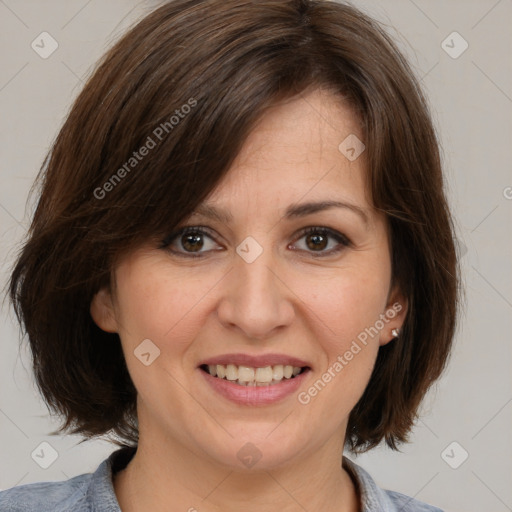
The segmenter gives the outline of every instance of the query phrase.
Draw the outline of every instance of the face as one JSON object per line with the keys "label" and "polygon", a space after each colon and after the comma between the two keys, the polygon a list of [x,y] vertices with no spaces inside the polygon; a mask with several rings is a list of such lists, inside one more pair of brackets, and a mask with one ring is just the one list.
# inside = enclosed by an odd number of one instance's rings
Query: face
{"label": "face", "polygon": [[[402,325],[407,308],[397,290],[390,290],[391,264],[386,219],[372,208],[365,193],[364,151],[355,161],[351,149],[341,151],[338,146],[351,134],[363,139],[356,117],[335,95],[319,90],[276,106],[261,119],[226,176],[193,216],[183,223],[189,230],[169,240],[167,247],[144,246],[126,256],[115,270],[116,288],[112,294],[103,289],[92,301],[91,314],[102,329],[119,333],[129,371],[138,393],[138,412],[141,440],[151,438],[182,446],[204,460],[230,467],[249,467],[248,456],[258,460],[259,467],[273,468],[329,448],[342,448],[349,413],[360,398],[370,378],[379,347],[393,339],[392,329]],[[301,207],[328,201],[355,206]]]}

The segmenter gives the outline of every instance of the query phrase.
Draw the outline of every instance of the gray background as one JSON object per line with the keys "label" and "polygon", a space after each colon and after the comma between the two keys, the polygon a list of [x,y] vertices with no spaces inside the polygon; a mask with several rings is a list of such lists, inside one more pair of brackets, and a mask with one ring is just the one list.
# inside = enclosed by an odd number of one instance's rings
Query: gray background
{"label": "gray background", "polygon": [[[393,489],[439,506],[450,512],[512,511],[512,394],[511,371],[512,245],[510,235],[512,211],[511,139],[512,127],[512,59],[512,0],[411,0],[359,1],[353,3],[384,22],[410,60],[429,96],[442,143],[449,197],[457,222],[467,300],[458,330],[454,355],[448,371],[425,400],[420,421],[400,454],[381,447],[353,460],[365,467],[382,487]],[[29,222],[34,203],[26,204],[28,192],[38,169],[71,104],[99,57],[131,24],[158,5],[159,1],[113,0],[74,0],[68,1],[0,0],[0,40],[1,50],[0,83],[0,218],[1,284],[4,285],[19,242]],[[34,386],[26,344],[19,346],[19,332],[11,311],[5,303],[0,322],[0,489],[41,480],[59,480],[92,470],[115,448],[104,441],[91,441],[78,445],[79,437],[47,435],[59,423],[49,415]],[[59,43],[56,51],[44,60],[30,45],[45,30]],[[40,442],[48,441],[59,456],[46,470],[39,466],[46,461],[30,454],[41,453]],[[449,35],[456,30],[470,47],[455,58],[463,47],[463,39]],[[45,448],[45,458],[52,452]]]}

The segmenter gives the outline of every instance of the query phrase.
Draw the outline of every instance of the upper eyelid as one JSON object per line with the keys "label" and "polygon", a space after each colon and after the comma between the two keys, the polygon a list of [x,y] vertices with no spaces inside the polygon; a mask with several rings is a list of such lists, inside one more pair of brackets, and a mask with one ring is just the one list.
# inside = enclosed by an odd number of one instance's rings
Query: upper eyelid
{"label": "upper eyelid", "polygon": [[197,225],[187,225],[176,228],[171,234],[164,238],[161,245],[163,247],[168,245],[178,236],[188,231],[194,231],[194,230],[202,232],[207,235],[213,238],[213,235],[209,234],[212,230],[209,227],[201,225]]}
{"label": "upper eyelid", "polygon": [[[301,228],[297,231],[295,241],[299,240],[308,234],[308,231],[325,231],[327,235],[335,239],[340,238],[341,240],[337,242],[347,246],[352,245],[352,241],[343,233],[333,228],[327,226],[312,225]],[[174,240],[180,235],[184,234],[188,231],[192,232],[196,231],[209,237],[216,243],[215,236],[211,234],[212,229],[207,226],[195,224],[182,226],[178,228],[162,242],[161,247],[162,248],[169,246],[173,240]],[[327,253],[331,251],[326,251]]]}

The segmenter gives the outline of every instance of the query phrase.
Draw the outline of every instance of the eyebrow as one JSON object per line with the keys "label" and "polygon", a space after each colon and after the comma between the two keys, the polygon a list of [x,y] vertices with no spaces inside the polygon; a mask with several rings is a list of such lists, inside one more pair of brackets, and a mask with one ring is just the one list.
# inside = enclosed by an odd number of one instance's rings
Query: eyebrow
{"label": "eyebrow", "polygon": [[[342,208],[347,209],[357,214],[363,221],[367,228],[369,225],[369,218],[367,213],[364,208],[347,202],[330,200],[315,202],[310,202],[289,206],[284,215],[284,219],[289,220],[302,217],[333,208]],[[202,204],[196,208],[192,215],[201,215],[227,224],[233,221],[233,217],[231,213],[225,209],[206,204]]]}

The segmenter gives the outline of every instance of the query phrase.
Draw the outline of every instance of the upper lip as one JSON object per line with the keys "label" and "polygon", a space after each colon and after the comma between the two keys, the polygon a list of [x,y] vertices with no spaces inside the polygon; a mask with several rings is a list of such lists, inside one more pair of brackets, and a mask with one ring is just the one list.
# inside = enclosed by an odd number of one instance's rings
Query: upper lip
{"label": "upper lip", "polygon": [[310,365],[304,360],[285,354],[274,354],[252,355],[240,353],[235,353],[231,354],[225,354],[213,357],[203,361],[199,366],[204,365],[222,365],[233,364],[239,366],[246,366],[256,368],[260,368],[277,365],[290,365],[296,367],[310,367]]}

